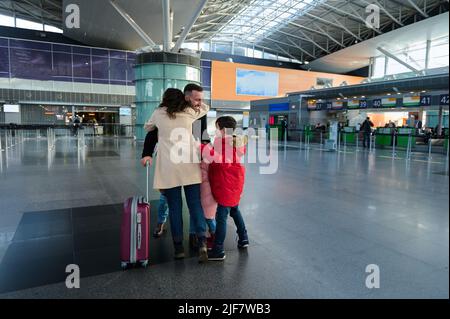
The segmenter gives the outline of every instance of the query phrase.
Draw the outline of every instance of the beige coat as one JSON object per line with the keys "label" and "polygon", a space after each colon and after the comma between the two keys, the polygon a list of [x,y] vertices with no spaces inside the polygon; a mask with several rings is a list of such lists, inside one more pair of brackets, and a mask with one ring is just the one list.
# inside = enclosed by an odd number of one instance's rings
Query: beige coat
{"label": "beige coat", "polygon": [[146,132],[158,127],[158,154],[156,158],[154,181],[153,185],[154,189],[167,189],[185,185],[200,184],[202,180],[200,166],[200,158],[199,154],[200,144],[196,142],[192,134],[192,124],[198,119],[206,115],[209,110],[209,106],[203,104],[198,113],[191,108],[187,108],[184,112],[177,113],[175,119],[170,119],[167,114],[166,107],[158,107],[154,112],[149,120],[145,125]]}

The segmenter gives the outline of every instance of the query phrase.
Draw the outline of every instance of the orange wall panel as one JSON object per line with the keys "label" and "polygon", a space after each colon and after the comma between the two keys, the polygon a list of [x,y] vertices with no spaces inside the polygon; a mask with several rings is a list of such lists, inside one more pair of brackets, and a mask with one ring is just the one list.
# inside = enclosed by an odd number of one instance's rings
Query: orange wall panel
{"label": "orange wall panel", "polygon": [[280,68],[243,64],[218,61],[212,61],[212,100],[239,101],[248,101],[271,98],[249,95],[236,95],[236,73],[238,68],[259,71],[274,72],[279,74],[279,81],[278,96],[284,96],[286,93],[307,90],[316,85],[316,78],[329,78],[333,79],[333,86],[337,86],[345,80],[349,85],[358,84],[365,78],[359,77],[317,72],[312,72]]}

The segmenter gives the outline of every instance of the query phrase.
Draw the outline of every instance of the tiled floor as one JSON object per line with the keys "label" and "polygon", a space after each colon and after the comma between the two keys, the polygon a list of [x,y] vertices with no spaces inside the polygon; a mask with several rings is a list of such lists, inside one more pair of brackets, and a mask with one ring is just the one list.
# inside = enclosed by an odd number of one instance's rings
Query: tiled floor
{"label": "tiled floor", "polygon": [[[448,162],[444,155],[434,154],[431,160],[422,154],[414,154],[408,163],[400,152],[394,160],[389,150],[377,150],[374,154],[348,147],[337,153],[323,151],[314,146],[308,150],[296,143],[280,148],[277,172],[272,175],[260,174],[260,164],[247,164],[246,185],[241,207],[249,232],[251,244],[247,252],[236,249],[233,226],[228,228],[226,247],[227,257],[224,263],[198,264],[193,251],[184,261],[174,261],[169,231],[162,239],[150,239],[151,266],[146,269],[119,270],[119,235],[121,204],[128,196],[145,193],[145,171],[138,162],[142,146],[132,140],[99,138],[86,140],[86,147],[78,150],[73,139],[59,138],[54,150],[48,151],[46,139],[29,139],[0,154],[0,298],[11,298],[230,298],[449,298],[449,291],[449,195]],[[80,265],[81,289],[67,289],[65,285],[65,267],[73,262]],[[380,270],[380,289],[369,289],[365,286],[368,264],[377,264]],[[152,207],[157,207],[158,192],[151,190]],[[185,235],[187,240],[188,219],[185,212]]]}

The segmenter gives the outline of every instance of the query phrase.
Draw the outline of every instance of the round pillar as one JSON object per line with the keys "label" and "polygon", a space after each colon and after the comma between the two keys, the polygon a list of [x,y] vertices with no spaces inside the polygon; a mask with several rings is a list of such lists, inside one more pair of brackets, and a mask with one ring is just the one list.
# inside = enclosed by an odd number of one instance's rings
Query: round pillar
{"label": "round pillar", "polygon": [[139,140],[144,140],[146,133],[144,129],[144,125],[161,102],[164,91],[169,88],[177,88],[183,91],[184,87],[190,83],[201,84],[201,77],[200,58],[183,54],[164,52],[151,52],[141,54],[137,56],[137,63],[135,67],[136,107],[136,138]]}

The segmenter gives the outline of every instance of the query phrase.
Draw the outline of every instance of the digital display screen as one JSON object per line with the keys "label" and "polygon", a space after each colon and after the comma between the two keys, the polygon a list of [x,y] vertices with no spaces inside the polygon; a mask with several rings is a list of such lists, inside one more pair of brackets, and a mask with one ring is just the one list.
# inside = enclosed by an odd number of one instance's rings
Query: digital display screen
{"label": "digital display screen", "polygon": [[13,104],[6,104],[4,105],[3,106],[3,111],[6,113],[18,113],[20,112],[19,107],[19,105]]}

